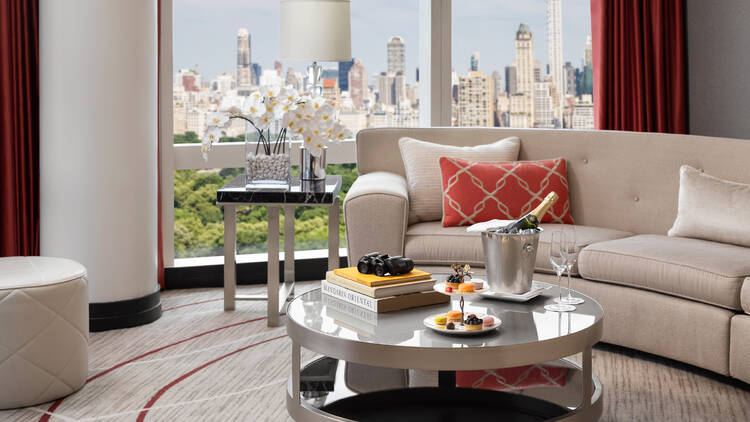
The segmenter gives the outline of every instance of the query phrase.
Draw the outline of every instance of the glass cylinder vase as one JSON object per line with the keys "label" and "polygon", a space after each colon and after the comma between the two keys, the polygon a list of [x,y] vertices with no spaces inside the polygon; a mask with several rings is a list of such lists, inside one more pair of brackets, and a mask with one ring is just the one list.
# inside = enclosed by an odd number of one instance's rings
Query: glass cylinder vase
{"label": "glass cylinder vase", "polygon": [[278,124],[275,132],[269,129],[264,131],[257,131],[250,125],[246,123],[245,146],[245,163],[246,189],[261,189],[284,190],[289,189],[291,178],[290,140],[285,136],[278,137]]}

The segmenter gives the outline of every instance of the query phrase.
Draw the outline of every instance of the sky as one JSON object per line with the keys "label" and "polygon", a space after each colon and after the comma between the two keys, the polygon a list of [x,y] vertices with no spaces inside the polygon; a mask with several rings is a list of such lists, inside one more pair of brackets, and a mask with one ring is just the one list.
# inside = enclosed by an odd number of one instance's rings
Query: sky
{"label": "sky", "polygon": [[[247,28],[251,35],[251,60],[270,70],[278,56],[279,34],[279,2],[275,0],[173,0],[173,57],[174,70],[197,66],[207,81],[219,74],[234,71],[236,60],[236,36],[239,28]],[[535,57],[544,64],[548,63],[546,36],[546,0],[452,0],[452,67],[460,74],[466,73],[469,67],[469,58],[474,51],[480,51],[480,70],[488,74],[497,69],[502,73],[504,67],[511,64],[515,55],[514,38],[520,23],[528,23],[533,34]],[[405,39],[407,81],[413,82],[418,61],[418,0],[351,0],[352,35],[352,55],[361,59],[370,76],[387,69],[387,41],[391,36],[398,35]],[[590,0],[562,0],[563,40],[563,59],[581,67],[586,36],[590,34]],[[284,68],[291,66],[302,72],[309,63],[284,63]],[[336,68],[336,63],[323,63],[323,67]]]}

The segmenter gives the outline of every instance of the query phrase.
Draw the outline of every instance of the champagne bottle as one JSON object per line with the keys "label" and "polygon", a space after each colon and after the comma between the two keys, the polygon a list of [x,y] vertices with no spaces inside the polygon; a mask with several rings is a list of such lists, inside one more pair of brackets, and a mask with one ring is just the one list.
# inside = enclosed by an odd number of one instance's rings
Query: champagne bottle
{"label": "champagne bottle", "polygon": [[526,215],[504,227],[500,228],[497,232],[504,233],[516,233],[522,230],[531,229],[536,229],[539,225],[543,217],[549,209],[555,204],[559,197],[554,191],[548,194],[545,198],[536,208]]}

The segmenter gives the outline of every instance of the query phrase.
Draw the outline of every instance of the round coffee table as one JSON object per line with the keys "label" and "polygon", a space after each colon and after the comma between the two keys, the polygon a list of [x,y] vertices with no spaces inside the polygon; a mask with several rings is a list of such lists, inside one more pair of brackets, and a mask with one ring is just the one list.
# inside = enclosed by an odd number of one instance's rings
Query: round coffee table
{"label": "round coffee table", "polygon": [[[287,411],[297,421],[339,421],[354,417],[346,409],[390,403],[399,410],[403,400],[433,399],[421,408],[441,412],[440,406],[445,406],[447,414],[455,410],[455,400],[440,400],[439,397],[458,397],[487,403],[488,409],[473,404],[469,409],[478,415],[501,403],[507,405],[517,398],[519,414],[544,408],[554,420],[577,421],[597,420],[602,414],[602,386],[591,370],[591,347],[601,339],[603,328],[603,309],[594,299],[575,292],[586,300],[573,312],[562,313],[546,311],[544,305],[552,302],[558,290],[555,286],[529,302],[517,303],[481,298],[466,303],[466,311],[494,315],[502,320],[501,328],[493,332],[471,337],[459,337],[432,331],[423,325],[424,317],[457,308],[457,301],[387,313],[373,313],[324,294],[319,289],[303,294],[290,302],[287,312],[287,331],[292,341],[292,373],[287,391]],[[341,376],[334,375],[321,394],[300,393],[301,347],[326,356],[344,361],[380,367],[439,371],[439,386],[433,389],[391,390],[357,395],[346,388]],[[561,381],[532,385],[507,383],[503,388],[505,392],[456,388],[456,371],[524,367],[548,374],[562,374]],[[565,358],[582,352],[582,366]],[[541,414],[524,420],[546,420]],[[383,412],[383,417],[393,421],[393,416]],[[330,370],[341,372],[342,364]]]}

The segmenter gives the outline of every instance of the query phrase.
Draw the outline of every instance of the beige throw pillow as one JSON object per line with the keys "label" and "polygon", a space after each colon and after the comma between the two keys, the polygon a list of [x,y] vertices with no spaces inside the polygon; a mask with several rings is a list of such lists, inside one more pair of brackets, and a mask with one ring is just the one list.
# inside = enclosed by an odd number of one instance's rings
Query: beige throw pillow
{"label": "beige throw pillow", "polygon": [[516,137],[509,137],[490,144],[471,147],[462,147],[443,145],[404,137],[398,140],[405,168],[409,197],[409,224],[425,221],[434,221],[442,219],[442,196],[441,173],[439,163],[439,157],[457,158],[471,161],[488,162],[517,161],[521,141]]}
{"label": "beige throw pillow", "polygon": [[683,165],[680,169],[680,181],[677,217],[672,228],[668,231],[668,236],[689,237],[750,247],[750,185],[724,180],[704,173],[688,165]]}

